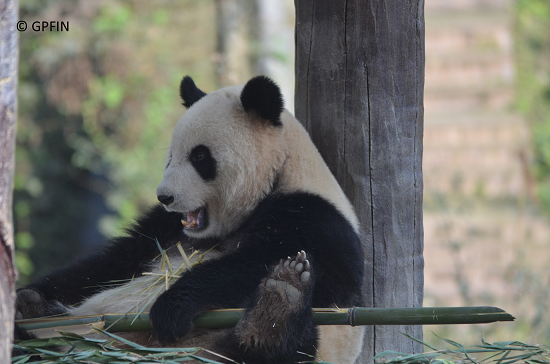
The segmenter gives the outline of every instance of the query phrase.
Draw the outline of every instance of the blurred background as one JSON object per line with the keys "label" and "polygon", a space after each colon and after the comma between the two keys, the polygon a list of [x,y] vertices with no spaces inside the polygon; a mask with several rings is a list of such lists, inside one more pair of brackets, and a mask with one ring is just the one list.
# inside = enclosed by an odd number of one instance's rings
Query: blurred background
{"label": "blurred background", "polygon": [[[294,6],[292,0],[112,1],[20,0],[20,18],[30,24],[36,20],[69,21],[69,32],[20,32],[19,116],[18,120],[14,208],[19,286],[102,244],[106,238],[121,234],[130,221],[156,201],[155,190],[161,177],[171,130],[183,112],[177,89],[183,75],[190,75],[206,93],[223,86],[244,83],[255,74],[267,74],[282,86],[287,108],[293,110],[294,66]],[[426,61],[424,154],[425,306],[492,305],[504,308],[518,318],[514,324],[425,327],[425,341],[438,343],[432,332],[464,343],[478,343],[482,336],[490,341],[517,340],[550,345],[550,224],[550,3],[546,0],[426,0]]]}
{"label": "blurred background", "polygon": [[425,274],[425,306],[466,305],[493,305],[505,309],[517,318],[515,324],[503,323],[487,325],[424,327],[425,340],[437,342],[431,331],[450,338],[465,337],[478,344],[482,336],[489,340],[516,340],[542,344],[550,343],[550,160],[550,1],[544,0],[425,0],[426,24],[425,127],[423,165],[424,180]]}

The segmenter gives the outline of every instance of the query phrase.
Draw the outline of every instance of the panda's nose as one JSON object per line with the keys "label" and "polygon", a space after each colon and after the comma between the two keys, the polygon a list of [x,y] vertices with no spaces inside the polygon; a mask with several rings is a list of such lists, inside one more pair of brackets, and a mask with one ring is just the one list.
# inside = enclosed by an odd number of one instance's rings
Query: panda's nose
{"label": "panda's nose", "polygon": [[160,202],[166,206],[170,205],[174,200],[174,197],[172,196],[162,195],[158,195],[157,197]]}

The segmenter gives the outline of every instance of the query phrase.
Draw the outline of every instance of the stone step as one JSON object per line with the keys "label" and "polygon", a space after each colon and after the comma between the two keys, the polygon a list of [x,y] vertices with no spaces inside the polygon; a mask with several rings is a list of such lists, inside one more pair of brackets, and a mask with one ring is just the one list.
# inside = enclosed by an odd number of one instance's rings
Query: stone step
{"label": "stone step", "polygon": [[499,28],[503,25],[511,26],[512,14],[508,5],[503,4],[503,7],[461,8],[435,9],[427,7],[425,12],[426,34],[431,36],[440,32],[459,31],[466,31],[472,34],[481,30],[492,31],[492,29]]}
{"label": "stone step", "polygon": [[489,197],[517,196],[525,191],[525,157],[528,153],[529,131],[526,124],[519,115],[508,113],[463,113],[445,117],[441,116],[427,115],[424,136],[423,171],[426,195],[432,193],[453,195],[458,193],[462,195],[471,196],[482,193]]}
{"label": "stone step", "polygon": [[445,12],[468,11],[476,10],[479,11],[487,11],[487,9],[494,10],[503,10],[509,8],[512,4],[512,0],[427,0],[425,3],[425,11],[430,14],[437,12]]}
{"label": "stone step", "polygon": [[476,111],[492,111],[497,112],[508,107],[513,100],[514,94],[514,90],[509,87],[503,87],[501,88],[495,88],[491,90],[480,90],[470,89],[466,92],[461,90],[438,90],[438,92],[426,92],[424,96],[424,105],[426,114],[440,114],[445,112],[451,114],[461,112]]}
{"label": "stone step", "polygon": [[504,54],[478,54],[476,55],[468,55],[461,57],[455,57],[441,58],[433,57],[426,60],[426,70],[425,74],[426,86],[425,91],[428,92],[435,90],[450,88],[468,92],[468,88],[492,88],[496,86],[500,87],[504,85],[512,87],[514,80],[514,66],[512,56]]}
{"label": "stone step", "polygon": [[471,26],[467,23],[460,27],[435,29],[431,28],[427,21],[426,27],[431,30],[426,30],[426,42],[425,47],[427,59],[433,56],[456,56],[462,54],[468,54],[472,52],[491,52],[496,53],[504,51],[509,53],[512,46],[508,21],[503,19],[496,24],[484,26]]}

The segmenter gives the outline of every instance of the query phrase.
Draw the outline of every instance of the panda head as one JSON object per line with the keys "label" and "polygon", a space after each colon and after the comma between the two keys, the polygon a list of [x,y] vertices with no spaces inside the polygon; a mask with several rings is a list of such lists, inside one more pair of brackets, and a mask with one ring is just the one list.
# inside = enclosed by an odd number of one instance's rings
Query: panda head
{"label": "panda head", "polygon": [[192,79],[186,76],[180,84],[180,95],[187,110],[174,129],[168,152],[164,175],[157,189],[158,200],[170,211],[182,213],[182,222],[185,233],[193,238],[222,237],[238,228],[263,197],[270,192],[287,156],[287,150],[283,134],[281,118],[283,103],[281,92],[277,85],[267,77],[260,76],[253,78],[244,86],[229,87],[207,94],[197,88]]}

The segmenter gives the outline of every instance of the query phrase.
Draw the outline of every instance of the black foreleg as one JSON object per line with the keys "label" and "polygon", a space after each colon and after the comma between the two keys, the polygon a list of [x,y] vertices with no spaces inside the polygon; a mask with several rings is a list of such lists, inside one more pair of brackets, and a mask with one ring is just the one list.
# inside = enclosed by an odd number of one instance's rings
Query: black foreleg
{"label": "black foreleg", "polygon": [[219,350],[239,362],[250,363],[294,363],[314,360],[318,337],[317,329],[312,322],[311,302],[314,277],[310,264],[306,257],[306,253],[302,251],[295,257],[281,262],[273,268],[270,275],[263,279],[259,286],[256,298],[248,307],[245,315],[227,341],[218,343]]}

